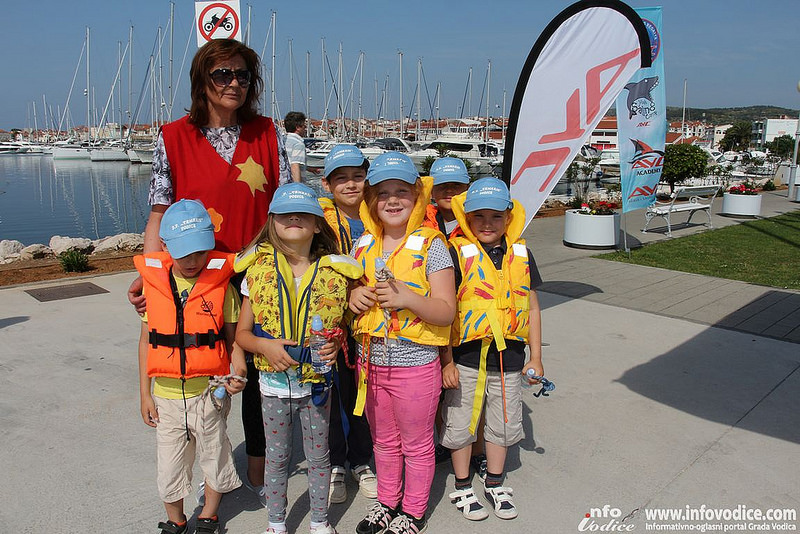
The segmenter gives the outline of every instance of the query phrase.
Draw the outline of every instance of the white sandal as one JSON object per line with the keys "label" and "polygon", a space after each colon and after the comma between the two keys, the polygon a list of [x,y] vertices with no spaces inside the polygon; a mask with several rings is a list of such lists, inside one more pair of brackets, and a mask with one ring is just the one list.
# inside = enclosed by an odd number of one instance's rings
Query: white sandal
{"label": "white sandal", "polygon": [[497,487],[485,487],[485,492],[488,499],[493,506],[495,515],[502,519],[513,519],[517,517],[518,513],[512,499],[513,490],[509,487],[499,486]]}
{"label": "white sandal", "polygon": [[481,502],[477,498],[472,487],[470,487],[450,493],[449,497],[458,509],[460,509],[466,519],[476,521],[485,519],[490,515]]}

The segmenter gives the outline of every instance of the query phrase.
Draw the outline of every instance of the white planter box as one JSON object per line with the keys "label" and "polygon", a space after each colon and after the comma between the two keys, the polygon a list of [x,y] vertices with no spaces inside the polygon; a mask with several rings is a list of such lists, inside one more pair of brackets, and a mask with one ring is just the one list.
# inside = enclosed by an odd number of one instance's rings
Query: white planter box
{"label": "white planter box", "polygon": [[747,195],[733,194],[726,192],[723,195],[723,201],[721,213],[727,215],[750,216],[754,217],[760,215],[761,205],[761,195]]}
{"label": "white planter box", "polygon": [[564,245],[582,248],[616,248],[620,227],[620,214],[606,215],[592,215],[582,214],[575,210],[569,210],[565,212]]}

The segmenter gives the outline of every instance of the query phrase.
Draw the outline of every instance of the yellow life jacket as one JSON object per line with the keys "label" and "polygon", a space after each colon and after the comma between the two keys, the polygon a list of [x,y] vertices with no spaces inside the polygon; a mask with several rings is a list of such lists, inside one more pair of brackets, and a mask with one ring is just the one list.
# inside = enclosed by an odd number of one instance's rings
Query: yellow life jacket
{"label": "yellow life jacket", "polygon": [[[249,298],[254,317],[254,334],[275,339],[291,339],[297,341],[299,346],[307,348],[313,315],[320,315],[325,329],[333,329],[341,326],[343,314],[347,306],[348,279],[358,279],[362,273],[361,266],[348,256],[334,255],[324,256],[311,265],[304,274],[297,290],[291,267],[283,254],[267,243],[262,243],[236,257],[235,269],[239,272],[246,270],[246,278],[249,290]],[[324,378],[314,372],[310,363],[302,362],[301,381],[310,382],[323,382]],[[254,365],[261,371],[274,372],[265,356],[254,353]]]}
{"label": "yellow life jacket", "polygon": [[339,249],[342,254],[348,254],[352,246],[352,236],[348,219],[338,208],[332,199],[325,197],[319,197],[319,203],[323,210],[324,217],[329,226],[335,231],[339,245]]}
{"label": "yellow life jacket", "polygon": [[[406,237],[386,261],[386,265],[398,281],[402,281],[413,291],[424,296],[430,296],[430,285],[427,279],[427,264],[428,250],[434,238],[439,238],[446,243],[444,236],[436,229],[420,226],[425,216],[426,199],[430,197],[431,177],[423,177],[423,187],[408,223]],[[398,309],[393,312],[393,324],[389,325],[388,337],[427,345],[446,346],[450,341],[450,327],[433,325],[423,321],[408,309]],[[383,247],[382,227],[378,221],[373,221],[365,204],[361,204],[360,214],[365,226],[365,232],[354,246],[354,256],[360,263],[364,271],[364,285],[375,286],[375,260],[382,257]],[[366,334],[376,337],[383,337],[386,329],[384,311],[376,304],[372,308],[356,317],[353,324],[353,335]]]}
{"label": "yellow life jacket", "polygon": [[505,339],[527,342],[528,338],[531,289],[529,257],[525,241],[520,237],[525,225],[525,214],[523,206],[515,199],[507,224],[504,236],[508,249],[503,259],[502,268],[498,270],[469,226],[464,210],[465,192],[451,199],[452,208],[463,234],[450,240],[450,245],[457,251],[462,280],[457,292],[457,314],[453,326],[453,345],[481,339],[481,349],[478,380],[474,401],[470,432],[474,433],[483,403],[486,375],[486,359],[491,342],[495,341],[502,362],[502,351],[506,349]]}
{"label": "yellow life jacket", "polygon": [[223,308],[225,295],[233,269],[233,254],[210,251],[207,266],[202,270],[184,305],[180,307],[179,297],[174,295],[171,277],[172,258],[166,251],[134,256],[134,264],[142,277],[147,300],[147,323],[149,329],[147,363],[147,371],[149,377],[192,378],[204,376],[225,375],[230,372],[230,360],[221,331],[224,324]]}

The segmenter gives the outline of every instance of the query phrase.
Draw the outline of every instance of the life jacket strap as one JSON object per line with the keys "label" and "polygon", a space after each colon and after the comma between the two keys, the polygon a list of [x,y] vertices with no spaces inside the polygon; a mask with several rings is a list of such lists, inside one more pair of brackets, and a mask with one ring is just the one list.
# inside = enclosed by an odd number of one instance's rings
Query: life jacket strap
{"label": "life jacket strap", "polygon": [[201,347],[215,348],[217,342],[222,340],[222,336],[211,330],[205,333],[164,334],[160,333],[154,329],[149,332],[148,342],[154,348],[161,346],[176,348]]}

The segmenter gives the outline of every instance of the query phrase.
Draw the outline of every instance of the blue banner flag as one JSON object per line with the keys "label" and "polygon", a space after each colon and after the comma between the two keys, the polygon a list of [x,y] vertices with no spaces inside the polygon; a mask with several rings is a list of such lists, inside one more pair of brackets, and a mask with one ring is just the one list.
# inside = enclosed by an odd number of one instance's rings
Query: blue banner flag
{"label": "blue banner flag", "polygon": [[667,129],[663,51],[661,37],[662,7],[635,8],[645,25],[650,42],[652,66],[637,71],[623,89],[616,102],[620,159],[620,170],[623,213],[647,207],[655,201],[656,192],[663,167],[665,142]]}

